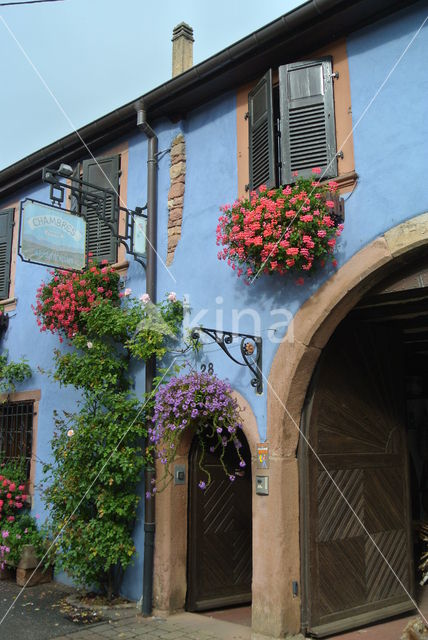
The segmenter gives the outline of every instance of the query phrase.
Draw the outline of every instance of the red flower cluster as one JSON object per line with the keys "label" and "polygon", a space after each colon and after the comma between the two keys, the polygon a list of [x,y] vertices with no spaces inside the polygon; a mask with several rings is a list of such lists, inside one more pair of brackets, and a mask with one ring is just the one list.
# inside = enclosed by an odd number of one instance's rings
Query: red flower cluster
{"label": "red flower cluster", "polygon": [[15,519],[15,514],[21,510],[24,506],[24,504],[28,496],[25,493],[25,484],[19,484],[19,485],[0,474],[0,519],[4,519],[8,522],[13,522]]}
{"label": "red flower cluster", "polygon": [[[231,206],[227,205],[222,208],[223,214],[219,219],[217,230],[217,244],[223,247],[218,254],[219,259],[226,260],[238,276],[244,275],[248,278],[264,273],[278,273],[282,275],[291,270],[308,271],[314,269],[317,263],[324,267],[324,257],[331,257],[336,243],[336,238],[342,233],[343,225],[338,223],[333,212],[335,204],[327,195],[337,191],[338,185],[332,181],[327,184],[321,184],[314,175],[313,179],[298,179],[296,184],[269,190],[265,186],[261,186],[258,192],[252,191],[249,199],[241,198]],[[313,168],[315,174],[319,171]]]}
{"label": "red flower cluster", "polygon": [[61,270],[50,271],[52,278],[48,283],[42,283],[37,291],[36,302],[36,307],[31,306],[37,318],[37,322],[42,332],[48,330],[54,333],[62,333],[70,339],[76,332],[82,328],[81,315],[89,311],[95,306],[105,300],[119,301],[120,297],[118,288],[119,282],[119,275],[104,261],[99,265],[94,264],[92,260],[89,260],[89,267],[83,272],[73,272]]}

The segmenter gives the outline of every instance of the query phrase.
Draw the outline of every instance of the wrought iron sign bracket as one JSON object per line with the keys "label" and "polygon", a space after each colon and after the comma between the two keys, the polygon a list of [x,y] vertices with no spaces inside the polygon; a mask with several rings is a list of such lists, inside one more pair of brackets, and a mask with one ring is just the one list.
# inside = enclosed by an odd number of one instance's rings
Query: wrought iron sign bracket
{"label": "wrought iron sign bracket", "polygon": [[[145,254],[135,250],[136,226],[139,220],[145,223],[148,214],[144,213],[148,206],[136,207],[135,211],[119,205],[117,201],[117,193],[112,189],[108,189],[94,185],[72,175],[69,167],[57,169],[43,168],[42,181],[50,185],[50,199],[53,205],[60,208],[64,203],[66,190],[68,190],[72,199],[74,198],[79,211],[84,207],[91,207],[92,212],[109,227],[118,244],[120,243],[124,245],[128,254],[132,255],[136,261],[146,268]],[[125,235],[118,234],[113,221],[117,219],[120,211],[124,211],[126,215],[126,231]],[[113,211],[111,211],[113,202]],[[111,210],[106,213],[107,209]]]}
{"label": "wrought iron sign bracket", "polygon": [[[201,332],[213,339],[216,343],[232,361],[239,365],[248,367],[251,372],[254,376],[251,381],[251,385],[255,388],[258,394],[263,393],[262,361],[262,337],[246,334],[221,331],[200,326],[193,330],[191,336],[194,341],[199,342]],[[240,341],[240,353],[242,361],[234,357],[228,348],[236,341]]]}

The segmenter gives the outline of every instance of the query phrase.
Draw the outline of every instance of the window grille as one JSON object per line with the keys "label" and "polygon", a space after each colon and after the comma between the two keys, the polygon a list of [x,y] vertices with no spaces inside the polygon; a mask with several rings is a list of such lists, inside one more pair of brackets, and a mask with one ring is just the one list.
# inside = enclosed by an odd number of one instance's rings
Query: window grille
{"label": "window grille", "polygon": [[32,452],[32,439],[34,408],[34,401],[25,401],[21,402],[7,402],[0,405],[0,458],[6,461],[25,459],[27,479],[29,478]]}

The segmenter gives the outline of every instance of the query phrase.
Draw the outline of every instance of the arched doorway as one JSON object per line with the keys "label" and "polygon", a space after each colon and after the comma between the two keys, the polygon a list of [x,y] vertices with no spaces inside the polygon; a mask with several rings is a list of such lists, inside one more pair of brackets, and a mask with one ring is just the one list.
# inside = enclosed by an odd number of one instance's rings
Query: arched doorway
{"label": "arched doorway", "polygon": [[[413,551],[409,481],[405,385],[408,360],[403,337],[403,328],[385,300],[376,307],[364,305],[364,298],[361,305],[340,324],[324,349],[311,384],[303,417],[303,434],[299,455],[300,460],[305,528],[303,535],[303,627],[316,637],[328,635],[395,615],[415,608],[409,596],[414,590]],[[406,295],[401,295],[400,311],[405,317]],[[428,315],[428,292],[426,308]]]}
{"label": "arched doorway", "polygon": [[[403,270],[426,252],[428,221],[428,212],[410,219],[382,234],[354,255],[304,303],[297,313],[274,357],[267,384],[267,438],[271,455],[270,485],[277,481],[281,488],[281,502],[270,500],[264,501],[263,522],[269,521],[269,528],[254,518],[254,535],[256,539],[262,538],[266,549],[276,549],[274,554],[254,556],[253,603],[252,630],[256,633],[269,633],[276,637],[288,633],[299,633],[307,621],[303,619],[306,582],[302,538],[308,526],[301,499],[305,495],[299,478],[301,465],[298,450],[303,409],[314,370],[330,338],[341,322],[363,297],[389,275]],[[275,546],[285,530],[287,534],[287,545]],[[269,580],[263,579],[268,574]]]}
{"label": "arched doorway", "polygon": [[[204,447],[197,436],[193,439],[189,457],[189,483],[188,568],[186,609],[190,611],[200,611],[241,604],[251,603],[252,559],[252,508],[251,453],[245,435],[242,431],[239,435],[240,452],[246,466],[240,466],[240,460],[233,445],[227,446],[223,460],[220,459],[221,452],[218,448],[213,451],[216,440],[204,436]],[[204,458],[203,466],[210,472],[211,482],[204,492],[200,490],[199,483],[208,479],[199,466],[202,454]],[[233,477],[233,481],[226,475],[223,463]]]}

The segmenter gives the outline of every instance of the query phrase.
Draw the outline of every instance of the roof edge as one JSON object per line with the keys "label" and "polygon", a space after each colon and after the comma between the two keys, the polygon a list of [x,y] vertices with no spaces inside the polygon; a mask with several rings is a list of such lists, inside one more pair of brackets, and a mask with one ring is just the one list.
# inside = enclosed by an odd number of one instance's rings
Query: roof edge
{"label": "roof edge", "polygon": [[[218,94],[219,90],[226,91],[241,78],[240,84],[246,82],[241,72],[245,69],[248,77],[254,67],[254,60],[267,58],[269,53],[297,42],[302,32],[309,34],[313,28],[327,41],[335,39],[403,8],[403,4],[398,0],[311,0],[257,30],[202,62],[132,101],[29,155],[0,171],[0,198],[5,198],[13,192],[38,179],[44,166],[74,161],[89,149],[93,150],[130,131],[136,124],[136,102],[143,101],[150,118],[181,114],[199,102]],[[311,40],[310,47],[305,43],[305,50],[315,49]],[[338,24],[342,30],[338,35],[334,30]],[[323,29],[319,29],[319,20],[323,21]]]}

